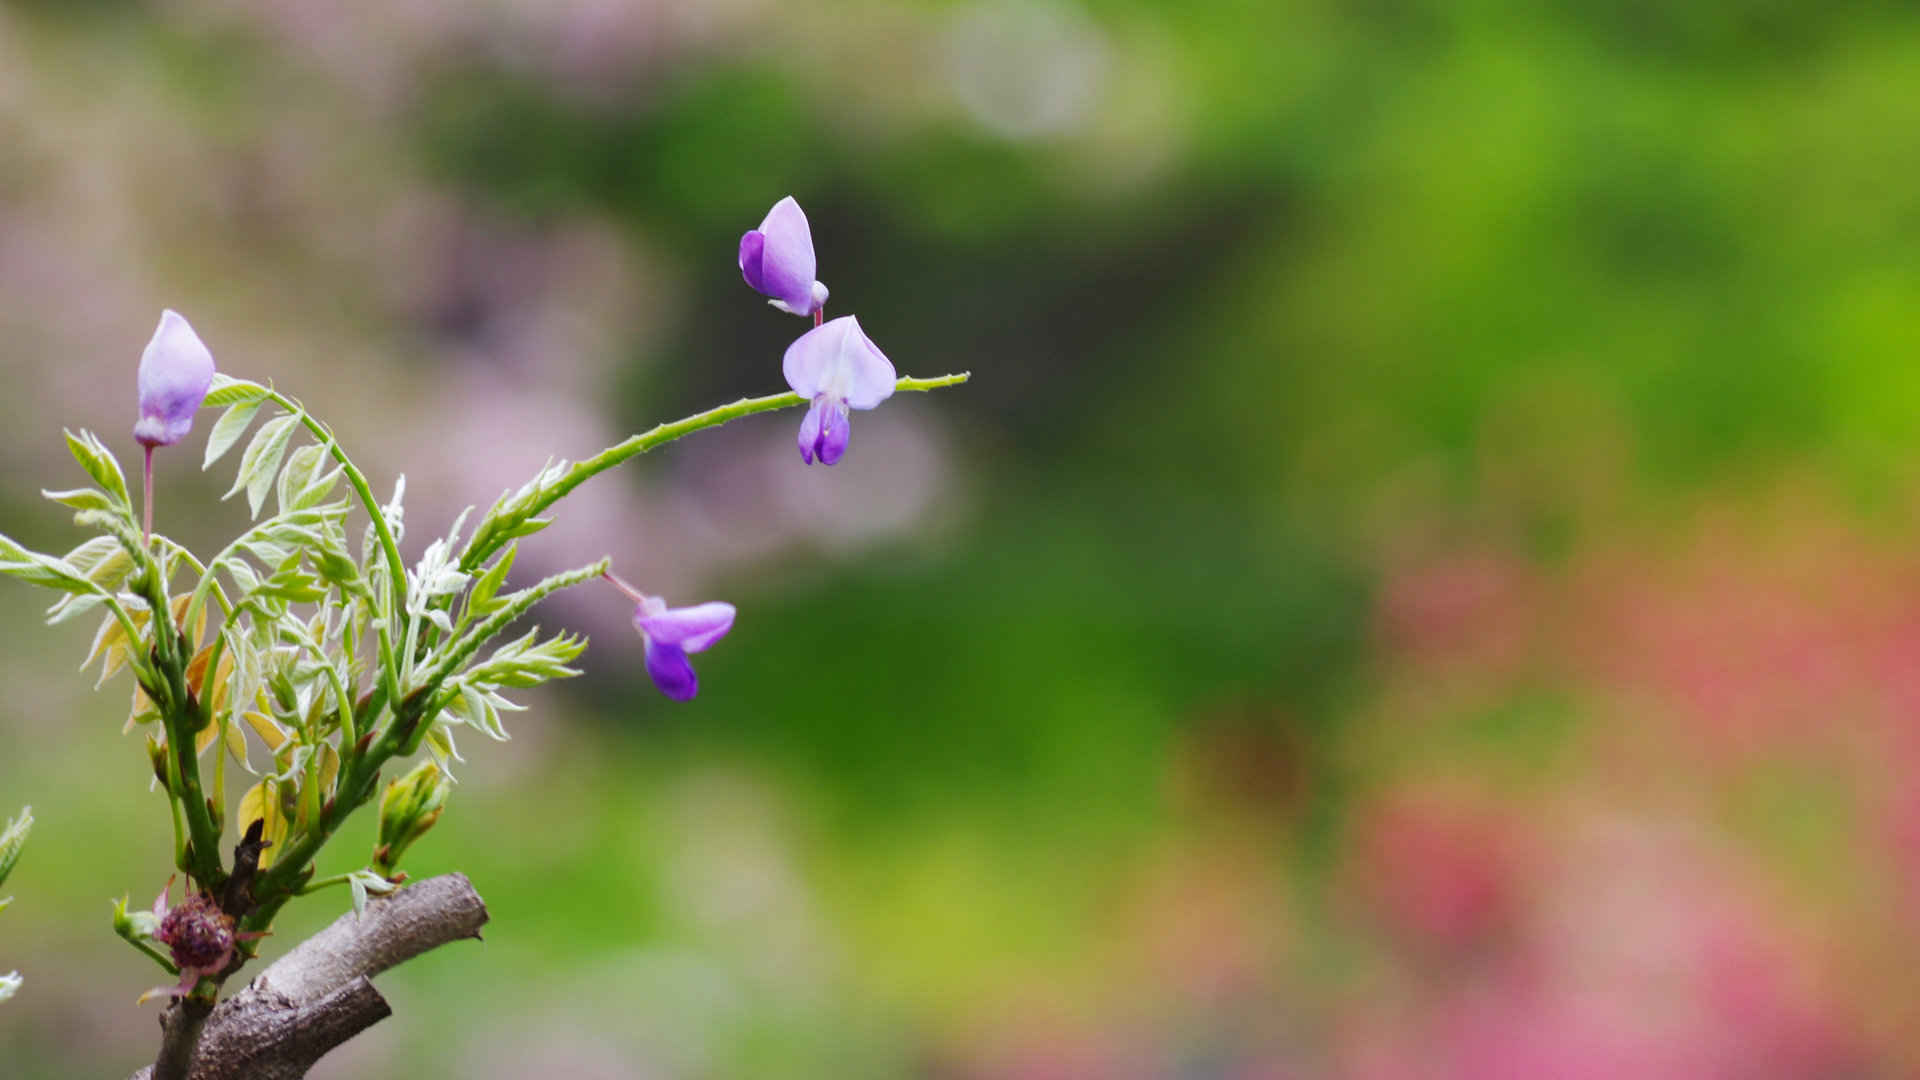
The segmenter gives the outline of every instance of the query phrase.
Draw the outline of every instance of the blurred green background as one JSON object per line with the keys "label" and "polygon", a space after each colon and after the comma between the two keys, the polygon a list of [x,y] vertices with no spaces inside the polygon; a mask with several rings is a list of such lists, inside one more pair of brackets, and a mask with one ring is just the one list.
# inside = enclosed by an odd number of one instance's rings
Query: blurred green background
{"label": "blurred green background", "polygon": [[[60,427],[100,430],[131,461],[134,364],[162,306],[186,313],[229,374],[276,382],[332,423],[381,486],[409,474],[409,551],[541,465],[718,401],[781,389],[778,356],[799,329],[739,282],[734,246],[782,194],[807,207],[834,313],[853,312],[904,374],[972,370],[972,384],[859,414],[841,467],[802,469],[786,413],[702,434],[586,487],[515,575],[610,554],[628,578],[681,602],[725,597],[742,612],[689,707],[654,694],[616,596],[577,596],[544,618],[595,632],[584,679],[532,695],[508,745],[474,745],[446,819],[408,858],[415,875],[464,869],[493,908],[485,946],[449,947],[381,978],[397,1014],[316,1069],[315,1076],[822,1077],[1841,1077],[1919,1072],[1920,729],[1920,14],[1891,3],[1346,0],[850,3],[358,0],[18,0],[0,7],[0,529],[57,552],[78,537],[36,489],[72,486]],[[8,677],[0,703],[0,813],[30,801],[40,821],[0,921],[0,966],[28,979],[0,1016],[6,1076],[123,1075],[152,1054],[157,1008],[131,1004],[157,972],[110,936],[107,898],[154,894],[167,876],[167,824],[136,737],[117,735],[126,680],[89,691],[84,627],[37,628],[38,593],[0,582]],[[163,455],[161,528],[215,545],[245,518],[197,456]],[[290,943],[346,908],[323,894],[281,921]],[[321,870],[351,869],[367,837],[343,836]]]}

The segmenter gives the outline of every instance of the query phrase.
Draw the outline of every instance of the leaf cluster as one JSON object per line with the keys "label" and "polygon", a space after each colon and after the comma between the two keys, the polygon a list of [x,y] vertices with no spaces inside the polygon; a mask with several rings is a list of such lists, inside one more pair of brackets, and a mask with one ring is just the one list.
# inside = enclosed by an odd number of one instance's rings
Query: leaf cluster
{"label": "leaf cluster", "polygon": [[[291,895],[311,878],[310,860],[351,812],[370,799],[383,764],[423,752],[447,783],[461,757],[454,730],[464,727],[498,741],[509,738],[504,716],[521,708],[505,694],[575,675],[583,637],[530,630],[485,651],[547,594],[601,573],[604,563],[509,591],[516,541],[546,524],[525,511],[527,499],[505,496],[479,521],[472,542],[459,544],[469,510],[409,568],[400,558],[405,480],[399,477],[390,499],[379,503],[329,430],[296,402],[264,385],[218,376],[206,403],[224,410],[209,430],[203,469],[240,451],[228,498],[244,494],[250,523],[205,562],[165,535],[143,536],[120,463],[90,432],[68,433],[66,444],[92,484],[45,494],[95,534],[62,555],[36,552],[0,534],[0,573],[60,594],[45,614],[50,624],[90,615],[100,618],[82,667],[98,665],[97,686],[126,670],[134,675],[125,729],[142,729],[156,782],[173,804],[176,865],[210,891],[223,883],[216,841],[226,829],[226,768],[230,764],[254,778],[232,809],[236,834],[258,820],[268,845],[259,856],[260,907]],[[344,878],[358,903],[379,885],[357,870]],[[382,874],[396,874],[392,848],[381,859]],[[549,467],[523,490],[537,497]],[[348,540],[355,516],[363,519],[357,544]],[[462,565],[479,543],[487,555]]]}

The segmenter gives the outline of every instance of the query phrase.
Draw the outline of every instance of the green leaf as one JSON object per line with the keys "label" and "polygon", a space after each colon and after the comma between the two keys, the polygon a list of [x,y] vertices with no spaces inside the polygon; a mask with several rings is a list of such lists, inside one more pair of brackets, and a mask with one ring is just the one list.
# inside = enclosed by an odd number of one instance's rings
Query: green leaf
{"label": "green leaf", "polygon": [[532,517],[519,522],[506,529],[500,538],[509,540],[531,536],[543,530],[553,523],[554,519],[545,517]]}
{"label": "green leaf", "polygon": [[29,550],[0,533],[0,574],[12,576],[29,583],[76,593],[94,592],[97,588],[81,570],[62,559]]}
{"label": "green leaf", "polygon": [[247,493],[252,516],[257,516],[282,462],[298,419],[297,414],[284,414],[262,425],[246,448],[234,485],[222,498],[228,498],[244,489]]}
{"label": "green leaf", "polygon": [[42,489],[42,497],[81,511],[98,511],[113,512],[117,508],[108,495],[97,489],[89,487],[56,492]]}
{"label": "green leaf", "polygon": [[45,620],[48,625],[55,625],[97,609],[105,603],[105,597],[94,593],[80,594],[76,593],[62,598],[48,609],[45,614]]}
{"label": "green leaf", "polygon": [[473,587],[468,598],[466,612],[468,616],[485,616],[498,606],[493,600],[504,583],[517,555],[517,543],[508,546],[496,562],[483,573]]}
{"label": "green leaf", "polygon": [[314,577],[296,569],[280,570],[252,595],[273,597],[296,603],[316,602],[325,597],[329,590]]}
{"label": "green leaf", "polygon": [[108,448],[93,433],[83,430],[78,433],[65,431],[68,448],[76,460],[108,495],[118,500],[117,509],[125,509],[131,505],[124,475],[116,459]]}
{"label": "green leaf", "polygon": [[461,686],[459,695],[450,704],[449,711],[468,726],[497,741],[508,741],[510,737],[504,728],[497,713],[485,695],[468,686]]}
{"label": "green leaf", "polygon": [[25,807],[0,833],[0,884],[4,882],[16,864],[29,832],[34,822],[30,807]]}
{"label": "green leaf", "polygon": [[216,372],[210,385],[209,391],[202,403],[202,408],[217,408],[247,402],[258,402],[266,398],[270,392],[269,388],[247,380],[238,379]]}
{"label": "green leaf", "polygon": [[288,456],[285,468],[281,470],[276,490],[279,507],[283,512],[300,508],[294,504],[308,484],[312,483],[326,460],[324,447],[317,444],[309,444],[296,449]]}
{"label": "green leaf", "polygon": [[572,677],[580,674],[579,670],[566,665],[584,651],[588,641],[583,637],[562,633],[539,643],[535,640],[538,633],[537,627],[520,638],[501,647],[484,662],[468,670],[463,677],[472,685],[529,688],[553,679]]}
{"label": "green leaf", "polygon": [[209,467],[226,453],[250,425],[262,404],[262,400],[256,399],[249,401],[243,401],[230,407],[213,426],[209,433],[203,465],[203,470]]}

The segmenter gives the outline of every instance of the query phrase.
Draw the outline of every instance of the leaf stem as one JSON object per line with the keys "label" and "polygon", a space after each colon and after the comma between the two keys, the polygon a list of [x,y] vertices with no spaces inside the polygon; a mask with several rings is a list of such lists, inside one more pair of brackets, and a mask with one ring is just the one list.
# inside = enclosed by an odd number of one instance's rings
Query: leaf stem
{"label": "leaf stem", "polygon": [[346,872],[322,878],[317,878],[309,881],[293,892],[297,896],[305,896],[325,888],[347,884],[356,872]]}

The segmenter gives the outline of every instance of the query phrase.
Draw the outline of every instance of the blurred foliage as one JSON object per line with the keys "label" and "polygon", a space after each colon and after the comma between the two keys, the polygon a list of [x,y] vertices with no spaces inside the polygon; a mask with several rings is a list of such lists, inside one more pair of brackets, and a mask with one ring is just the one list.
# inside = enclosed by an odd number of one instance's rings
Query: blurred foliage
{"label": "blurred foliage", "polygon": [[[637,50],[630,66],[571,74],[513,30],[463,24],[409,60],[412,81],[376,110],[397,176],[535,231],[606,220],[673,283],[665,324],[632,341],[604,404],[623,429],[766,387],[795,325],[757,310],[732,265],[737,235],[786,192],[809,208],[825,280],[905,373],[973,369],[972,384],[915,412],[944,433],[960,473],[958,522],[843,556],[794,556],[726,583],[743,616],[727,646],[704,657],[698,708],[655,708],[622,645],[596,640],[573,729],[521,773],[461,790],[415,860],[469,871],[510,933],[404,971],[395,1046],[416,1061],[514,1061],[509,1044],[462,1019],[504,970],[527,975],[539,1001],[608,993],[581,1018],[526,1009],[489,1022],[536,1040],[605,1022],[610,1044],[678,1075],[1016,1075],[1029,1060],[1078,1063],[1081,1075],[1315,1073],[1372,1051],[1376,1076],[1490,1074],[1444,1036],[1467,955],[1491,970],[1594,883],[1563,860],[1611,865],[1614,810],[1694,824],[1647,842],[1679,882],[1621,859],[1614,887],[1675,889],[1663,911],[1728,910],[1693,874],[1724,873],[1743,903],[1784,892],[1790,914],[1755,926],[1847,925],[1837,944],[1776,930],[1836,1031],[1901,1031],[1913,998],[1873,957],[1909,947],[1896,830],[1908,646],[1920,366],[1920,187],[1920,17],[1896,4],[1250,0],[1189,5],[1115,1],[1045,7],[1098,61],[1059,129],[1011,134],[965,103],[971,73],[951,51],[956,27],[983,18],[1012,64],[1028,31],[1017,4],[825,4],[800,19],[761,4],[706,37]],[[235,22],[176,25],[171,5],[29,3],[10,16],[48,54],[105,41],[166,71],[174,108],[220,119],[281,75],[324,84],[295,35]],[[85,880],[10,913],[11,933],[100,893],[87,843],[129,858],[113,804],[86,811],[24,785],[36,766],[82,764],[0,727],[0,788],[43,807],[37,880]],[[745,864],[701,896],[747,896],[732,916],[683,902],[706,845]],[[1398,873],[1466,914],[1395,919]],[[1432,1054],[1395,1072],[1393,1003]],[[1895,1072],[1920,1062],[1920,1047],[1890,1036],[1861,1059]],[[1552,1001],[1489,1006],[1553,1041]],[[1781,1007],[1740,1016],[1756,1030],[1799,1032]],[[792,876],[819,910],[780,907]],[[133,752],[97,784],[133,783]],[[1790,1064],[1750,1075],[1836,1075]]]}

